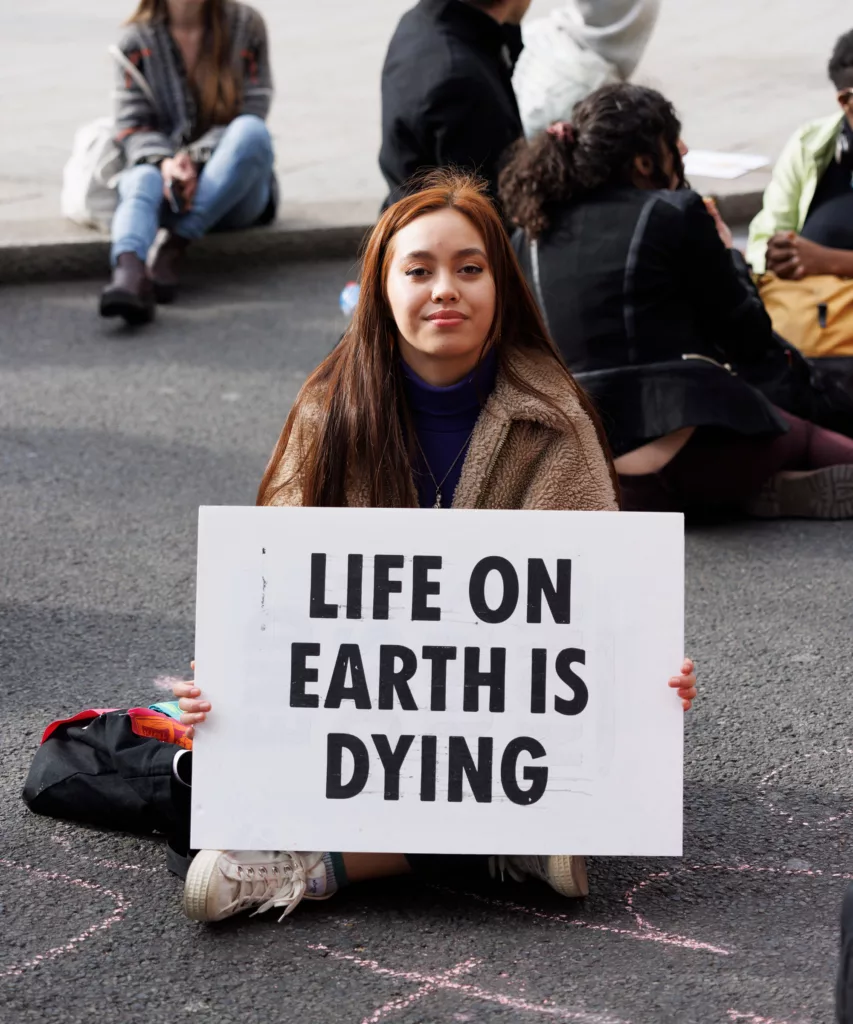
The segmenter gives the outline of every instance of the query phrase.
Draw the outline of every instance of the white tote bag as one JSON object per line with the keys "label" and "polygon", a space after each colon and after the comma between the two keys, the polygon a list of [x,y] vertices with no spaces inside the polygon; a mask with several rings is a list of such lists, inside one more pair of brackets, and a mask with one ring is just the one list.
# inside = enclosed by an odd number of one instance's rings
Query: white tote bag
{"label": "white tote bag", "polygon": [[[124,153],[114,139],[115,131],[113,118],[102,117],[83,126],[76,132],[70,156],[63,170],[63,184],[60,199],[62,216],[81,225],[107,231],[117,204],[117,179],[124,167]],[[134,80],[154,106],[154,96],[144,77],[116,46],[109,46],[108,52]]]}

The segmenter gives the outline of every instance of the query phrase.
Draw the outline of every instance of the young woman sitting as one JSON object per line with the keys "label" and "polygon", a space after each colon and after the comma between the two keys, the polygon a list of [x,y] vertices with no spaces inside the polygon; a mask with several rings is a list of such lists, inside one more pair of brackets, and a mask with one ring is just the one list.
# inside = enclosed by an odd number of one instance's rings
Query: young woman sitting
{"label": "young woman sitting", "polygon": [[681,126],[671,104],[656,91],[629,84],[604,86],[575,107],[572,123],[556,123],[529,143],[518,142],[502,174],[500,190],[507,217],[519,226],[514,241],[549,328],[574,376],[594,397],[616,458],[625,510],[748,511],[760,516],[853,517],[853,441],[777,409],[731,368],[756,371],[775,345],[770,321],[716,210],[685,185]]}
{"label": "young woman sitting", "polygon": [[[585,510],[615,511],[617,506],[612,467],[599,439],[597,417],[553,346],[496,213],[482,187],[463,177],[439,172],[422,192],[400,200],[383,214],[365,250],[359,304],[343,340],[306,381],[287,420],[259,488],[259,505]],[[244,910],[291,909],[303,898],[327,897],[348,882],[418,871],[474,874],[505,873],[516,879],[539,878],[567,897],[587,894],[585,866],[581,857],[458,857],[202,850],[188,867],[183,909],[193,919],[213,922]],[[198,682],[175,685],[184,723],[196,728],[212,711]],[[688,661],[670,682],[687,710],[696,694],[693,665]],[[176,779],[190,781],[189,752],[181,755],[175,769]]]}
{"label": "young woman sitting", "polygon": [[[130,324],[144,324],[154,317],[155,303],[174,300],[180,264],[187,245],[212,230],[245,228],[273,220],[278,194],[273,172],[273,148],[265,122],[273,94],[264,21],[254,9],[232,0],[140,0],[118,47],[145,79],[148,90],[119,66],[116,87],[116,131],[127,163],[118,183],[119,203],[112,222],[112,281],[101,294],[100,311],[104,317],[122,317]],[[147,271],[146,262],[161,225],[168,233]]]}

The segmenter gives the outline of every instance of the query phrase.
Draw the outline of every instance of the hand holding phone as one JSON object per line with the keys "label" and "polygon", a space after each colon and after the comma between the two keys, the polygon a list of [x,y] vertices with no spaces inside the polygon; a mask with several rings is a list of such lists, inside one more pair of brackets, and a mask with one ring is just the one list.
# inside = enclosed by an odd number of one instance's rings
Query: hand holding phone
{"label": "hand holding phone", "polygon": [[191,208],[193,198],[198,181],[196,168],[189,154],[184,150],[179,153],[162,161],[160,168],[163,179],[163,193],[173,213],[182,214]]}
{"label": "hand holding phone", "polygon": [[166,183],[166,189],[167,197],[170,208],[174,214],[179,215],[185,212],[186,206],[183,191],[182,183],[175,178],[171,178]]}

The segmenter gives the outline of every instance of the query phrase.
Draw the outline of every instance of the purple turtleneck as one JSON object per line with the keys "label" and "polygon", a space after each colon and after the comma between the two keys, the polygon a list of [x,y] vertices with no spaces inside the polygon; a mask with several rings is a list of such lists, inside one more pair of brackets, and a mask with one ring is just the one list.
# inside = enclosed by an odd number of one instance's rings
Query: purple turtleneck
{"label": "purple turtleneck", "polygon": [[420,507],[433,508],[436,498],[436,481],[441,483],[441,508],[450,508],[458,484],[473,430],[482,407],[494,388],[497,369],[496,353],[492,348],[473,372],[461,381],[448,387],[437,387],[425,382],[401,359],[406,396],[420,447],[417,451],[413,471]]}

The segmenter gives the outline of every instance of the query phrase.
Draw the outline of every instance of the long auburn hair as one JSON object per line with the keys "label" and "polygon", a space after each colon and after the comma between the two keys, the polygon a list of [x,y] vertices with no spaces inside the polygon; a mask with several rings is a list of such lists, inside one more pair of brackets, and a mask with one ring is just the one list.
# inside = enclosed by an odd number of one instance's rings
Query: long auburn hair
{"label": "long auburn hair", "polygon": [[594,423],[605,452],[609,452],[600,421],[586,395],[572,378],[547,330],[500,219],[480,180],[456,171],[439,170],[422,179],[421,190],[402,198],[384,212],[367,240],[361,258],[361,293],[350,325],[337,347],[323,360],[306,381],[288,417],[262,479],[257,496],[257,505],[270,504],[278,488],[272,483],[304,405],[320,402],[318,425],[296,474],[301,476],[303,506],[345,506],[347,481],[352,473],[366,482],[372,507],[402,507],[416,504],[411,471],[413,434],[397,352],[397,330],[386,295],[385,283],[395,234],[420,216],[446,208],[457,210],[471,221],[483,238],[496,292],[495,315],[479,359],[494,347],[500,371],[514,387],[547,403],[565,420],[567,431],[575,428],[557,404],[537,391],[514,369],[509,357],[513,350],[538,353],[552,362],[556,373],[564,377],[566,389],[576,397]]}
{"label": "long auburn hair", "polygon": [[[231,41],[226,23],[224,0],[205,0],[202,14],[204,36],[198,60],[192,79],[198,94],[199,106],[199,119],[203,127],[228,124],[237,116],[241,102],[241,84],[231,58]],[[168,9],[167,0],[139,0],[137,8],[128,20],[128,24],[148,24],[168,20]]]}

